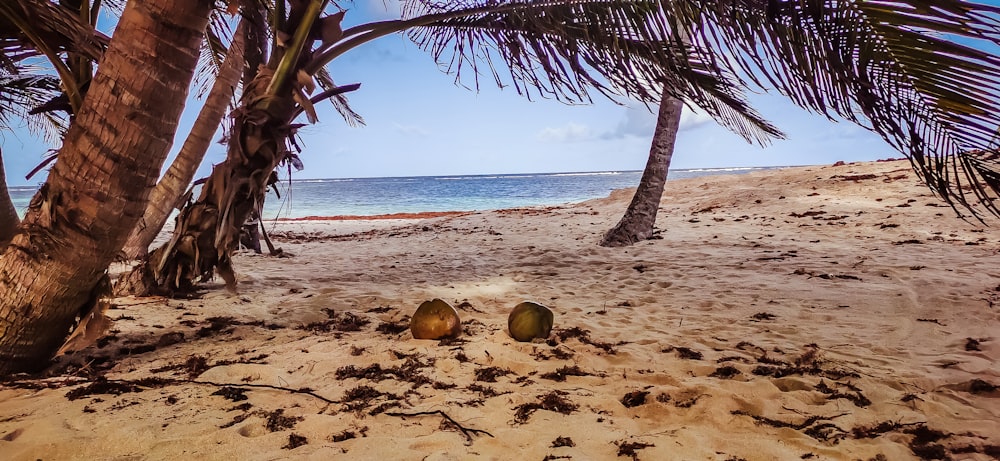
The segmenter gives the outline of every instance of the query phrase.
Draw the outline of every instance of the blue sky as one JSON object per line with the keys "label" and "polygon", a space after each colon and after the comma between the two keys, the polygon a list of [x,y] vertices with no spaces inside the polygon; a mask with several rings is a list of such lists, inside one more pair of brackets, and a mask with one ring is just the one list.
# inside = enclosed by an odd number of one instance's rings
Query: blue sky
{"label": "blue sky", "polygon": [[[319,106],[320,123],[301,130],[305,170],[294,174],[295,178],[403,176],[618,170],[641,170],[645,165],[656,116],[641,104],[617,105],[595,93],[593,105],[571,106],[545,99],[527,100],[511,88],[497,89],[491,78],[484,78],[479,92],[455,84],[454,77],[443,72],[429,55],[401,36],[389,36],[361,46],[342,56],[329,67],[338,84],[361,82],[361,89],[348,95],[354,109],[365,118],[368,125],[351,129],[327,103]],[[671,168],[690,168],[822,164],[902,156],[873,134],[848,122],[835,123],[796,107],[777,95],[752,95],[752,105],[789,136],[763,148],[748,143],[704,116],[689,112],[685,113]],[[25,181],[24,175],[39,162],[49,146],[22,129],[0,134],[9,185],[34,185],[44,181],[44,173]],[[364,22],[387,16],[381,2],[357,2],[345,22]],[[174,148],[176,153],[202,101],[193,99],[183,117]],[[198,176],[208,175],[212,164],[224,160],[224,146],[214,144]]]}

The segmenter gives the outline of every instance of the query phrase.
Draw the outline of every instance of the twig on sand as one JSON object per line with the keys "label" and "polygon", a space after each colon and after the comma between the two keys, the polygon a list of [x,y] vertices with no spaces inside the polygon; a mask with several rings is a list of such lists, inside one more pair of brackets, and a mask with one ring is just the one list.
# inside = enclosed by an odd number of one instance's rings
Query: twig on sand
{"label": "twig on sand", "polygon": [[291,393],[296,393],[308,395],[325,402],[329,404],[334,404],[340,402],[329,399],[318,394],[307,388],[294,388],[264,384],[246,383],[233,384],[210,382],[212,381],[176,379],[175,382],[181,383],[202,384],[218,387],[249,388],[262,388],[283,391]]}
{"label": "twig on sand", "polygon": [[56,381],[51,378],[47,379],[34,379],[14,380],[0,383],[8,386],[29,388],[33,385],[37,388],[50,388],[83,384],[88,383],[103,383],[136,386],[138,388],[151,388],[164,387],[170,385],[195,384],[205,385],[220,388],[226,387],[233,388],[249,388],[268,389],[308,395],[329,404],[341,403],[318,394],[308,388],[295,388],[265,384],[247,383],[220,383],[211,381],[176,378],[163,378],[155,377],[144,379],[108,379],[100,377],[96,379],[72,379],[67,377],[62,381]]}
{"label": "twig on sand", "polygon": [[486,434],[492,438],[495,437],[490,433],[484,430],[473,429],[464,427],[443,411],[441,410],[436,410],[434,411],[426,411],[410,413],[394,412],[387,412],[386,415],[391,416],[404,417],[413,416],[436,415],[440,415],[453,425],[460,430],[467,440],[467,442],[471,443],[474,435]]}

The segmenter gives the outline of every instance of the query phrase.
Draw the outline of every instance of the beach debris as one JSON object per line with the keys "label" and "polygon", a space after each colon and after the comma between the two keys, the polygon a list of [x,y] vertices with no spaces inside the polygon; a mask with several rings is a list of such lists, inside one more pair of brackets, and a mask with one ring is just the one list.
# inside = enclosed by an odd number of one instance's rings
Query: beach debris
{"label": "beach debris", "polygon": [[[627,344],[629,343],[625,341],[620,341],[613,344],[601,341],[591,339],[589,335],[590,331],[579,327],[573,327],[565,329],[559,329],[556,334],[556,337],[563,342],[570,338],[576,338],[582,343],[590,345],[600,349],[610,355],[614,355],[617,351],[614,347]],[[550,346],[554,347],[559,343],[553,340],[546,341]]]}
{"label": "beach debris", "polygon": [[702,360],[704,355],[700,352],[686,347],[675,347],[671,346],[663,349],[659,352],[663,353],[676,352],[678,357],[682,359],[689,360]]}
{"label": "beach debris", "polygon": [[497,382],[497,377],[506,376],[512,373],[511,370],[493,366],[495,367],[486,367],[475,369],[475,380],[485,382]]}
{"label": "beach debris", "polygon": [[731,379],[734,377],[743,374],[740,370],[730,365],[726,365],[718,368],[712,373],[708,376],[723,379]]}
{"label": "beach debris", "polygon": [[640,391],[633,391],[626,394],[620,401],[626,408],[630,408],[642,405],[646,403],[646,399],[650,392],[648,391],[642,390]]}
{"label": "beach debris", "polygon": [[548,337],[552,329],[554,321],[554,315],[550,309],[540,304],[528,300],[517,305],[510,313],[508,319],[508,330],[512,338],[521,342],[528,342],[537,338],[544,339]]}
{"label": "beach debris", "polygon": [[581,369],[576,365],[571,366],[564,366],[552,372],[546,373],[539,375],[540,378],[561,382],[565,382],[567,376],[592,376],[594,375]]}
{"label": "beach debris", "polygon": [[763,321],[774,320],[777,316],[773,314],[765,312],[762,312],[752,315],[751,319],[758,322]]}
{"label": "beach debris", "polygon": [[625,440],[613,442],[618,448],[617,457],[629,457],[633,460],[638,460],[638,454],[636,451],[655,446],[654,444],[641,442],[627,442]]}
{"label": "beach debris", "polygon": [[537,396],[537,401],[525,403],[515,407],[514,423],[521,424],[525,423],[536,410],[545,410],[567,415],[577,410],[580,406],[563,397],[568,394],[562,391],[554,390],[546,394]]}
{"label": "beach debris", "polygon": [[576,445],[570,437],[560,436],[553,441],[551,446],[552,448],[565,447],[575,447]]}
{"label": "beach debris", "polygon": [[76,325],[55,355],[60,356],[80,350],[95,344],[110,331],[113,321],[108,315],[108,311],[112,306],[110,295],[112,290],[109,276],[105,274],[94,289],[90,298],[81,310]]}
{"label": "beach debris", "polygon": [[447,427],[457,429],[465,436],[467,444],[472,442],[474,435],[486,435],[492,438],[494,437],[492,434],[484,430],[469,428],[462,425],[442,410],[435,410],[433,411],[423,411],[407,413],[399,412],[390,412],[385,414],[389,416],[403,417],[401,418],[430,415],[437,415],[443,417],[448,424]]}
{"label": "beach debris", "polygon": [[436,340],[457,337],[461,332],[461,320],[457,311],[452,305],[441,299],[436,298],[430,301],[426,301],[421,304],[413,315],[410,322],[410,329],[414,339],[431,339]]}
{"label": "beach debris", "polygon": [[283,449],[287,449],[291,450],[308,443],[308,439],[304,436],[299,435],[292,432],[289,436],[289,441],[287,445],[280,447]]}

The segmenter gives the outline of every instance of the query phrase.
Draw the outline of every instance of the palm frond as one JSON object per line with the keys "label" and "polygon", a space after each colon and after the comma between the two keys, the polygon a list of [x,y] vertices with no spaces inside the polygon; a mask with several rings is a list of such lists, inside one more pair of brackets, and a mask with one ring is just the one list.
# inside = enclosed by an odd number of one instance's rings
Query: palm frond
{"label": "palm frond", "polygon": [[41,69],[31,66],[20,66],[14,74],[0,69],[0,129],[12,127],[13,119],[17,118],[25,121],[30,132],[43,135],[47,140],[55,142],[60,138],[67,125],[67,119],[59,114],[53,113],[32,114],[32,109],[46,103],[59,95],[60,91],[59,80],[53,76],[40,73]]}
{"label": "palm frond", "polygon": [[230,25],[230,19],[221,11],[213,9],[209,24],[205,31],[205,39],[202,43],[199,59],[194,79],[195,94],[200,98],[204,96],[213,85],[233,37],[233,29]]}
{"label": "palm frond", "polygon": [[500,87],[510,83],[518,93],[530,98],[532,93],[570,103],[590,102],[590,88],[616,101],[622,94],[646,103],[658,103],[664,86],[669,94],[699,106],[721,123],[749,141],[765,144],[772,138],[784,135],[751,108],[742,92],[741,82],[730,70],[703,59],[714,55],[708,50],[699,50],[686,39],[689,33],[676,18],[689,13],[684,2],[586,0],[570,1],[535,0],[499,1],[470,0],[445,2],[416,0],[405,4],[404,13],[409,19],[436,15],[444,18],[413,28],[408,35],[417,45],[427,50],[460,81],[464,72],[472,72],[473,87],[479,88],[479,77],[487,73]]}
{"label": "palm frond", "polygon": [[995,150],[997,130],[1000,125],[1000,57],[985,51],[1000,44],[1000,7],[957,0],[791,1],[738,0],[720,1],[701,0],[696,2],[705,22],[697,30],[699,41],[715,48],[733,50],[733,62],[758,84],[767,82],[801,106],[830,117],[839,116],[873,130],[910,159],[916,171],[933,190],[949,203],[967,208],[978,216],[972,205],[977,202],[992,214],[1000,214],[995,201],[1000,188],[994,179],[1000,169],[1000,162],[983,153]]}
{"label": "palm frond", "polygon": [[[366,125],[363,117],[351,108],[347,97],[343,94],[336,94],[328,100],[351,128]],[[329,90],[337,87],[326,68],[321,68],[314,77],[322,90]]]}
{"label": "palm frond", "polygon": [[659,96],[648,83],[662,84],[675,96],[693,102],[745,138],[760,141],[778,133],[747,106],[741,88],[776,89],[798,105],[833,119],[843,118],[880,134],[890,145],[908,156],[917,172],[933,190],[952,205],[966,207],[978,216],[974,203],[999,216],[1000,170],[998,131],[1000,124],[1000,57],[984,50],[1000,46],[1000,7],[960,0],[644,0],[469,0],[449,1],[409,0],[403,13],[411,23],[423,17],[441,19],[419,24],[409,36],[456,76],[471,71],[475,87],[484,74],[504,86],[508,80],[519,93],[575,102],[589,100],[588,88],[612,96],[623,93],[644,101]]}
{"label": "palm frond", "polygon": [[245,26],[244,31],[246,48],[244,52],[245,66],[242,82],[250,82],[255,78],[260,66],[265,63],[268,52],[268,44],[271,38],[271,33],[267,19],[270,13],[270,2],[266,0],[244,0],[241,12]]}
{"label": "palm frond", "polygon": [[59,52],[71,51],[87,57],[95,61],[99,59],[109,39],[76,16],[74,12],[48,0],[4,0],[0,5],[0,40],[19,42],[23,47],[36,49],[43,44]]}

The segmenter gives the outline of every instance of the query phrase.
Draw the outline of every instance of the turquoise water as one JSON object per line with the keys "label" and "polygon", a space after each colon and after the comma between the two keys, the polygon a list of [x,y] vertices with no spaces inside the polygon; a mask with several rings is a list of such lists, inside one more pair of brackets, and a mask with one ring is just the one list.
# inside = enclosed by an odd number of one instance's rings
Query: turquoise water
{"label": "turquoise water", "polygon": [[[410,212],[435,211],[475,211],[570,203],[608,196],[612,190],[637,186],[641,175],[641,171],[606,171],[597,172],[445,176],[327,179],[284,180],[279,185],[280,199],[272,192],[268,194],[264,212],[265,219],[345,215],[371,215]],[[676,179],[710,175],[743,173],[776,167],[670,170],[669,179]],[[35,191],[35,187],[17,186],[9,188],[16,207],[22,214]]]}

